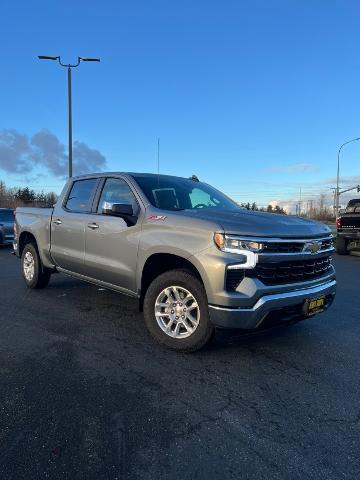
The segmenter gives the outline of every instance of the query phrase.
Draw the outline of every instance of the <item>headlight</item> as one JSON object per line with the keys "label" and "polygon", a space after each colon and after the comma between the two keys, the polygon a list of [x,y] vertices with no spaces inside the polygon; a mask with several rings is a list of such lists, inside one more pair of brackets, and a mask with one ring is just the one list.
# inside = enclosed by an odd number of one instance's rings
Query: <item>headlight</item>
{"label": "headlight", "polygon": [[[214,233],[214,242],[219,249],[224,252],[230,253],[234,253],[239,255],[238,261],[239,267],[237,268],[253,268],[256,266],[258,258],[257,252],[260,252],[263,248],[263,244],[256,242],[248,240],[243,240],[237,237],[223,234],[219,233]],[[236,268],[235,264],[232,268]]]}
{"label": "headlight", "polygon": [[260,252],[263,248],[263,244],[258,242],[248,240],[244,240],[235,236],[227,235],[219,233],[214,233],[214,241],[218,248],[223,251],[231,253],[241,253],[240,250],[244,250],[254,252]]}

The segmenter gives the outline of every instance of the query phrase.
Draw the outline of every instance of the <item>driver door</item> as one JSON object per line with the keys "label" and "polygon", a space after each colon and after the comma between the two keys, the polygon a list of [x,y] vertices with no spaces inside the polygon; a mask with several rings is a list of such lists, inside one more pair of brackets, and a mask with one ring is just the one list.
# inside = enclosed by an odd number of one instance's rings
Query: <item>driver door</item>
{"label": "driver door", "polygon": [[103,206],[114,203],[131,204],[135,215],[139,216],[140,208],[135,196],[127,182],[121,178],[107,178],[104,183],[98,204],[96,213],[88,215],[85,230],[85,260],[86,276],[136,292],[136,271],[139,242],[140,220],[138,219],[135,225],[128,225],[123,218],[103,213]]}

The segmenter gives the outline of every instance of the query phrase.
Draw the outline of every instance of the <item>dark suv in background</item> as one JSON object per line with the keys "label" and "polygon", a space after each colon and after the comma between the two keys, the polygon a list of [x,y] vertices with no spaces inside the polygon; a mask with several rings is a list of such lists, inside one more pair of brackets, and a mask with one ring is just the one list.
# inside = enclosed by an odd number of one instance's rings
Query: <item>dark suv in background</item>
{"label": "dark suv in background", "polygon": [[12,244],[14,237],[14,210],[5,208],[0,208],[0,245]]}

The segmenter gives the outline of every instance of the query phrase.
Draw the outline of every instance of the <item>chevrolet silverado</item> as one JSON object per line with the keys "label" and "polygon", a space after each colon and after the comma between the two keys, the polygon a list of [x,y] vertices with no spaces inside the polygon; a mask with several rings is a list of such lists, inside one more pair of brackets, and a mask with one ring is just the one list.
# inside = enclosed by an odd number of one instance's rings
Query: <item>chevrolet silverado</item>
{"label": "chevrolet silverado", "polygon": [[23,278],[30,289],[44,288],[55,271],[137,298],[148,328],[153,337],[166,346],[181,351],[195,351],[204,346],[212,337],[215,327],[242,329],[246,331],[264,328],[275,323],[291,323],[325,311],[332,304],[336,287],[335,272],[330,258],[334,250],[330,229],[321,223],[293,216],[247,211],[219,191],[194,177],[186,178],[164,175],[114,172],[87,175],[69,179],[54,208],[17,208],[16,213],[14,251],[21,258]]}

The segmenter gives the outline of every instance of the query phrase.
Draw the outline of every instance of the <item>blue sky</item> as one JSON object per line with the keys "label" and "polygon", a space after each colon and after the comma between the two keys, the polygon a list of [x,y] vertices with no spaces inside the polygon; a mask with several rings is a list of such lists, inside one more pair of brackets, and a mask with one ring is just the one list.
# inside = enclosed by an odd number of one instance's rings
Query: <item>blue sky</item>
{"label": "blue sky", "polygon": [[[2,9],[1,45],[2,67],[0,96],[1,106],[0,131],[12,129],[31,143],[33,136],[45,130],[57,137],[63,150],[67,142],[67,96],[66,71],[55,63],[36,60],[38,54],[60,55],[65,63],[76,61],[77,56],[101,56],[101,64],[83,63],[73,73],[73,136],[93,154],[105,156],[107,170],[157,171],[157,137],[161,139],[161,172],[187,176],[193,173],[241,201],[256,201],[263,205],[275,200],[287,202],[298,198],[301,186],[303,199],[317,199],[320,192],[329,192],[336,172],[336,155],[338,146],[347,139],[360,136],[360,3],[352,0],[333,1],[329,0],[169,1],[45,1],[33,0],[7,3]],[[10,186],[29,184],[34,188],[59,191],[64,182],[45,162],[37,161],[29,166],[30,152],[26,171],[16,153],[6,159],[6,150],[0,148],[0,178]],[[342,158],[343,186],[353,185],[360,182],[360,141],[344,148]]]}

